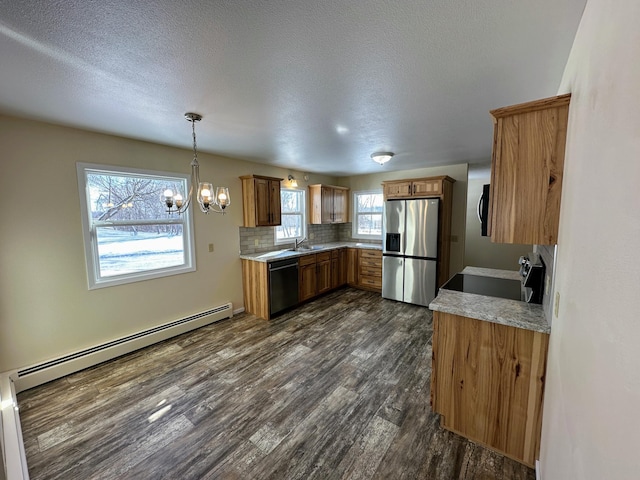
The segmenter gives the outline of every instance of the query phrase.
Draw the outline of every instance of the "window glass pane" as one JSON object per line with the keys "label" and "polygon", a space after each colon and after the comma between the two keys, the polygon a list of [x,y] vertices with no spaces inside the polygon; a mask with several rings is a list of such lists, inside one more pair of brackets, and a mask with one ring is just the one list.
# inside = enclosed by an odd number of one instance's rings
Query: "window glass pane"
{"label": "window glass pane", "polygon": [[361,214],[357,216],[357,233],[365,235],[382,235],[382,214]]}
{"label": "window glass pane", "polygon": [[381,194],[371,193],[373,194],[357,194],[357,200],[356,211],[357,213],[378,212],[382,213],[383,209],[383,195]]}
{"label": "window glass pane", "polygon": [[277,235],[277,239],[280,240],[297,238],[302,236],[302,219],[301,215],[282,215],[282,225],[277,227],[276,233]]}
{"label": "window glass pane", "polygon": [[301,208],[301,196],[302,192],[298,191],[285,190],[281,190],[281,207],[282,213],[293,213],[300,212]]}
{"label": "window glass pane", "polygon": [[165,189],[169,188],[184,193],[186,189],[186,181],[179,181],[179,179],[166,179],[127,175],[116,175],[101,173],[87,173],[87,182],[92,220],[130,220],[167,218],[166,208],[161,200],[161,196]]}
{"label": "window glass pane", "polygon": [[99,277],[109,277],[126,274],[142,272],[150,270],[179,266],[185,263],[183,229],[182,225],[173,224],[169,225],[157,225],[102,227],[96,228],[99,263]]}

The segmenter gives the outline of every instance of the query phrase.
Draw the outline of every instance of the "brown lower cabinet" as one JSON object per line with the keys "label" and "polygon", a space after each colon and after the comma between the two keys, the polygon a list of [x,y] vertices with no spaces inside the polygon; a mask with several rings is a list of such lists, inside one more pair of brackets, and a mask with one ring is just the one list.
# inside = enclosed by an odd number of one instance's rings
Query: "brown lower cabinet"
{"label": "brown lower cabinet", "polygon": [[[340,248],[313,254],[299,256],[299,303],[304,302],[324,293],[348,284],[356,288],[381,292],[382,264],[382,258],[381,251],[367,249],[345,248]],[[268,264],[264,262],[242,259],[243,284],[245,311],[265,319],[270,319],[269,304]]]}
{"label": "brown lower cabinet", "polygon": [[545,371],[549,334],[436,311],[433,316],[434,324],[432,348],[431,406],[433,410],[441,415],[441,425],[445,428],[497,451],[532,468],[539,455]]}
{"label": "brown lower cabinet", "polygon": [[382,253],[380,250],[368,249],[354,249],[348,248],[347,253],[348,258],[347,265],[347,281],[348,285],[358,288],[378,292],[382,292]]}

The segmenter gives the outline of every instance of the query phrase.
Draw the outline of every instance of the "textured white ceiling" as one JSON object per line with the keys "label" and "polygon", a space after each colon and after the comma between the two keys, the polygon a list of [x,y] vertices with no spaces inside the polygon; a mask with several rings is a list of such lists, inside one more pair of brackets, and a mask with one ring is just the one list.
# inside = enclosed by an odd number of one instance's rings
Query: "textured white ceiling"
{"label": "textured white ceiling", "polygon": [[[489,160],[491,152],[492,124],[489,109],[555,95],[586,0],[538,0],[529,2],[509,0],[221,0],[215,1],[131,0],[0,0],[0,112],[170,145],[190,148],[191,131],[182,114],[190,110],[205,116],[196,128],[199,150],[314,172],[343,175]],[[388,149],[398,155],[382,168],[370,160],[370,153]]]}

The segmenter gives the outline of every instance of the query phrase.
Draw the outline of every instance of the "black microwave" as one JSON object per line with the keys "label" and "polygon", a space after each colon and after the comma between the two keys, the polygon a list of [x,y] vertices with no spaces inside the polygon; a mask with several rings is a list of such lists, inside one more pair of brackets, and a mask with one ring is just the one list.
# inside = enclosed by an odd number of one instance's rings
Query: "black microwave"
{"label": "black microwave", "polygon": [[484,184],[483,187],[483,191],[478,203],[478,217],[481,223],[481,236],[488,236],[489,207],[490,189],[490,184]]}

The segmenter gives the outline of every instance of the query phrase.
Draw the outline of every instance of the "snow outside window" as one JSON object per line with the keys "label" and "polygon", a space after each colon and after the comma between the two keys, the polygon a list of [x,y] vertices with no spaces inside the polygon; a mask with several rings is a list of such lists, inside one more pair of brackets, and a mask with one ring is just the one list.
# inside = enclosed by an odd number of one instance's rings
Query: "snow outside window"
{"label": "snow outside window", "polygon": [[127,168],[77,163],[77,169],[89,289],[93,289],[182,273],[195,270],[195,262],[192,223],[189,210],[183,214],[168,213],[162,198],[163,191],[168,188],[180,191],[186,199],[188,193],[189,175],[147,171]]}
{"label": "snow outside window", "polygon": [[286,243],[290,243],[297,239],[300,240],[306,236],[306,215],[305,190],[289,189],[281,188],[281,225],[275,228],[275,244]]}
{"label": "snow outside window", "polygon": [[354,192],[353,199],[354,210],[353,214],[352,233],[352,238],[365,239],[373,239],[380,240],[382,236],[383,195],[381,189],[372,191],[362,191]]}

